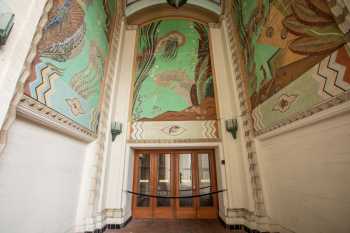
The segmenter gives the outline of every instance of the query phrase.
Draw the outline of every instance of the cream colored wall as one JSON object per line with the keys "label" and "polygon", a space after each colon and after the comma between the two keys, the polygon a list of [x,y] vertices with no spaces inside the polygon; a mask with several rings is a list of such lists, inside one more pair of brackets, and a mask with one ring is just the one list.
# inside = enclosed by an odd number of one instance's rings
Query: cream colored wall
{"label": "cream colored wall", "polygon": [[15,14],[15,23],[10,35],[5,46],[0,48],[0,122],[0,128],[2,127],[12,98],[15,92],[16,85],[21,73],[24,62],[30,47],[33,36],[38,22],[42,14],[44,6],[47,0],[12,0],[10,1],[5,1]]}
{"label": "cream colored wall", "polygon": [[85,158],[85,144],[67,137],[23,119],[19,118],[15,121],[9,132],[8,144],[0,157],[0,232],[13,233],[20,233],[24,232],[39,233],[47,232],[54,233],[73,232],[75,224],[75,220],[83,166]]}
{"label": "cream colored wall", "polygon": [[108,155],[108,163],[106,168],[105,195],[104,208],[109,209],[113,209],[115,213],[114,219],[110,219],[116,223],[122,223],[128,219],[131,215],[130,200],[124,190],[130,190],[132,181],[132,175],[129,174],[132,167],[131,159],[133,155],[127,145],[128,120],[131,97],[131,86],[132,82],[134,57],[136,41],[136,30],[132,30],[128,29],[123,35],[121,57],[119,65],[120,69],[117,75],[117,82],[115,86],[115,90],[113,108],[113,112],[111,120],[122,123],[122,132],[111,145]]}
{"label": "cream colored wall", "polygon": [[[261,140],[258,144],[258,152],[269,216],[272,218],[273,222],[280,224],[286,228],[298,233],[326,233],[330,232],[345,233],[350,232],[350,223],[349,219],[350,213],[350,110],[348,112],[308,125]],[[320,117],[316,116],[304,120],[311,122]],[[339,107],[350,109],[349,103]],[[333,109],[326,110],[330,113],[337,110]]]}
{"label": "cream colored wall", "polygon": [[211,48],[213,60],[217,99],[220,119],[220,127],[222,142],[222,153],[218,155],[225,160],[225,165],[220,167],[218,171],[222,171],[222,176],[225,177],[225,181],[227,190],[225,194],[227,202],[224,205],[225,216],[221,215],[222,218],[229,224],[247,224],[244,220],[235,218],[229,213],[228,209],[242,209],[242,208],[253,211],[253,205],[249,180],[248,164],[247,160],[244,156],[245,151],[243,145],[245,141],[243,135],[242,128],[240,127],[236,140],[234,140],[231,134],[226,131],[225,126],[225,120],[235,118],[238,120],[240,125],[242,124],[240,117],[237,93],[233,90],[236,90],[235,76],[231,68],[227,50],[224,30],[221,24],[219,27],[211,27],[210,30]]}

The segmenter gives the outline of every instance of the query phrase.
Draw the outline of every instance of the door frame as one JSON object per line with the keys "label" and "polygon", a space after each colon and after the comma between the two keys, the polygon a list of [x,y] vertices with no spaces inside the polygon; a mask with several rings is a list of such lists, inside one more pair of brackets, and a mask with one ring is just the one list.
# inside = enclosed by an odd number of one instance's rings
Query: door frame
{"label": "door frame", "polygon": [[[211,192],[217,191],[217,174],[216,167],[215,148],[206,148],[200,149],[134,149],[134,165],[132,183],[133,191],[137,193],[138,178],[139,174],[139,164],[137,159],[140,154],[150,154],[150,183],[151,181],[150,188],[152,194],[156,194],[157,186],[158,169],[157,164],[159,154],[170,154],[171,158],[171,170],[172,168],[171,177],[171,193],[174,197],[179,195],[178,184],[179,154],[191,153],[192,161],[192,185],[195,185],[195,189],[193,195],[199,194],[199,183],[198,160],[198,154],[203,153],[207,153],[209,159],[211,183]],[[144,219],[150,218],[159,219],[163,218],[170,219],[213,219],[218,218],[219,210],[218,194],[213,194],[213,207],[200,207],[199,203],[200,199],[199,197],[193,199],[193,208],[180,208],[179,203],[179,199],[171,199],[171,207],[157,207],[157,198],[150,198],[150,207],[137,207],[136,202],[137,196],[133,194],[132,203],[132,213],[135,218]]]}

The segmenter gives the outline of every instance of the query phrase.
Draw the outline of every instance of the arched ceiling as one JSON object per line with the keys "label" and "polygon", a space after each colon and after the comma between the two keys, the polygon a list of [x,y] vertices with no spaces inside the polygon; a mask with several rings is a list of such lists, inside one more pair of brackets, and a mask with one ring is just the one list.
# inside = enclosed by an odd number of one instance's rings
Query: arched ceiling
{"label": "arched ceiling", "polygon": [[[162,4],[166,4],[168,0],[126,0],[126,8],[125,12],[126,16],[128,16],[132,15],[137,12],[149,7],[151,7]],[[218,15],[220,15],[222,10],[222,3],[221,5],[222,0],[188,0],[186,5],[192,5],[200,7],[212,12]]]}

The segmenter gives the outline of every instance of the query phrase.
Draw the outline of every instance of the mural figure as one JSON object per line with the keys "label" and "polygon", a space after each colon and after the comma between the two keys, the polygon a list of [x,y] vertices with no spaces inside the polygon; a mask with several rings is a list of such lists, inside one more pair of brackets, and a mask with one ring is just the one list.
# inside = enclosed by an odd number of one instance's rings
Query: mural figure
{"label": "mural figure", "polygon": [[[251,108],[256,122],[255,127],[258,131],[272,126],[282,120],[286,119],[296,113],[306,111],[330,98],[334,97],[350,90],[350,52],[349,48],[350,36],[350,22],[346,22],[347,18],[338,16],[349,14],[344,3],[342,9],[335,5],[340,1],[313,0],[295,0],[291,1],[283,0],[250,0],[246,1],[240,0],[234,0],[234,19],[237,23],[241,40],[245,51],[245,61],[248,73],[248,79],[246,83],[247,95],[250,99]],[[298,101],[289,101],[288,108],[282,107],[276,107],[281,99],[286,100],[285,96],[298,96]],[[343,25],[349,25],[346,30]]]}

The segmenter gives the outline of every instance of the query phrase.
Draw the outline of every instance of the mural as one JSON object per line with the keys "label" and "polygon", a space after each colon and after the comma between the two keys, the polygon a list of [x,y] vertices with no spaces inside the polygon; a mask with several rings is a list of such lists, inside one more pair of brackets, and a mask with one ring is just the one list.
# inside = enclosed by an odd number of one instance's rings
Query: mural
{"label": "mural", "polygon": [[96,134],[99,117],[99,108],[104,80],[104,70],[109,48],[107,38],[108,28],[108,19],[104,10],[110,8],[109,15],[115,14],[116,0],[105,1],[105,6],[102,1],[90,0],[75,1],[73,0],[56,0],[51,11],[49,12],[48,21],[44,28],[43,34],[37,48],[37,53],[32,65],[32,72],[25,85],[25,89],[24,94],[63,116],[75,122],[82,127]]}
{"label": "mural", "polygon": [[250,99],[251,108],[253,113],[254,126],[258,134],[272,128],[277,125],[287,121],[298,114],[305,112],[335,97],[342,95],[350,90],[350,34],[349,10],[343,0],[332,1],[320,0],[296,0],[292,1],[286,0],[235,0],[233,17],[238,27],[240,39],[244,47],[246,68],[248,75],[246,82],[246,94]]}
{"label": "mural", "polygon": [[[159,137],[159,133],[170,138],[183,135],[187,133],[193,136],[193,132],[189,132],[188,123],[184,128],[184,122],[189,121],[201,121],[195,124],[198,132],[202,135],[202,130],[210,129],[216,131],[216,118],[217,120],[214,92],[214,85],[209,48],[209,35],[207,26],[196,22],[185,20],[163,20],[151,23],[140,28],[138,45],[137,66],[134,83],[132,118],[133,122],[144,122],[135,124],[133,132],[140,131],[142,126],[155,127],[160,131],[154,135]],[[215,123],[207,124],[209,121]],[[212,134],[216,137],[216,132]]]}

